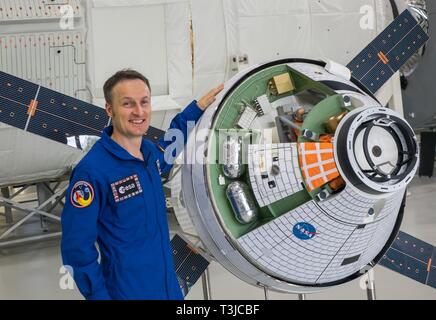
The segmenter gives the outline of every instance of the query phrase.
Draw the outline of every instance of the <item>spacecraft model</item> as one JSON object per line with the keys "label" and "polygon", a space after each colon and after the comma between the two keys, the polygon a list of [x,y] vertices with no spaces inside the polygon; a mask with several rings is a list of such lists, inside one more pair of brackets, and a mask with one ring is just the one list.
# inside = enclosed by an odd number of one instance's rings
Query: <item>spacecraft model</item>
{"label": "spacecraft model", "polygon": [[[436,252],[433,246],[403,233],[398,233],[404,209],[405,190],[417,170],[419,148],[413,130],[402,117],[379,103],[373,95],[429,38],[410,13],[406,10],[355,58],[346,67],[335,63],[302,59],[284,59],[250,67],[229,80],[215,103],[207,109],[189,140],[184,153],[186,162],[174,170],[170,182],[174,211],[184,233],[198,235],[204,249],[229,271],[248,283],[283,292],[309,293],[346,282],[363,274],[379,263],[436,288]],[[65,96],[37,85],[0,72],[0,121],[59,142],[79,147],[83,136],[98,136],[109,120],[101,108]],[[188,248],[179,237],[174,240],[176,265],[192,254],[192,261],[200,262],[202,271],[207,265],[201,256],[184,250],[182,255],[177,256],[178,248]],[[155,141],[161,132],[148,133],[148,137]]]}
{"label": "spacecraft model", "polygon": [[[173,188],[173,200],[182,197],[185,207],[176,206],[176,215],[182,219],[187,213],[204,245],[221,264],[245,281],[278,290],[308,292],[350,280],[376,264],[391,244],[390,240],[397,234],[401,218],[400,210],[407,185],[416,173],[418,158],[418,146],[413,131],[400,115],[382,106],[361,87],[326,71],[324,64],[314,61],[293,59],[288,61],[278,61],[255,67],[231,81],[224,96],[215,109],[208,110],[196,128],[199,133],[211,129],[207,140],[192,135],[186,149],[187,162],[193,165],[184,165],[181,174],[180,189]],[[331,90],[321,79],[344,85],[342,90]],[[287,79],[283,89],[277,83],[282,77]],[[198,155],[204,155],[203,163],[198,163]]]}
{"label": "spacecraft model", "polygon": [[297,59],[280,60],[254,66],[240,73],[226,83],[224,91],[214,106],[210,107],[198,123],[195,135],[190,136],[185,152],[185,165],[172,178],[172,196],[175,212],[182,227],[187,233],[197,233],[208,252],[228,270],[248,283],[283,292],[308,293],[349,281],[365,273],[379,262],[420,282],[436,287],[435,251],[433,247],[399,231],[404,208],[405,191],[418,167],[418,144],[413,130],[400,115],[381,105],[373,95],[428,38],[408,11],[404,12],[346,67],[334,63]]}

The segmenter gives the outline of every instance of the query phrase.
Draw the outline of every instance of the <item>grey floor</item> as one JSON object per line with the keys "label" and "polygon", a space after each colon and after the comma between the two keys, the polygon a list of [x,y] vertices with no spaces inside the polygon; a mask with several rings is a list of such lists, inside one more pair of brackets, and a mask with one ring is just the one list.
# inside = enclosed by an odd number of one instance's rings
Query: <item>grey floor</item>
{"label": "grey floor", "polygon": [[[60,271],[61,263],[59,248],[59,240],[52,240],[43,242],[0,249],[0,300],[9,299],[83,299],[77,289],[61,289],[60,283],[63,283],[64,278]],[[436,178],[417,178],[410,185],[405,214],[402,226],[402,230],[436,246]],[[436,290],[416,282],[382,267],[376,266],[375,271],[376,294],[378,299],[436,299]],[[246,284],[228,272],[217,263],[212,263],[209,267],[212,299],[264,299],[264,293],[262,289]],[[328,289],[322,292],[307,295],[306,299],[366,299],[366,291],[361,288],[361,280],[358,279],[344,285]],[[193,288],[186,299],[203,299],[201,280]],[[297,299],[297,295],[269,292],[269,299]],[[40,222],[36,221],[25,227],[30,229],[38,227]],[[0,215],[1,226],[3,219]]]}

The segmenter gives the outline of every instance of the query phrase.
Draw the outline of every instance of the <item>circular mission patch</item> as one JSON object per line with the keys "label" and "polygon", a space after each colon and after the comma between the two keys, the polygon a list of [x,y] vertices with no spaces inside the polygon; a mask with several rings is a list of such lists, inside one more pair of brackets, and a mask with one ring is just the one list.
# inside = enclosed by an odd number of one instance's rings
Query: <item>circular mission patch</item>
{"label": "circular mission patch", "polygon": [[71,204],[76,207],[79,208],[84,208],[89,206],[92,202],[94,198],[94,192],[93,188],[91,184],[85,181],[78,181],[73,187],[71,191],[70,198]]}

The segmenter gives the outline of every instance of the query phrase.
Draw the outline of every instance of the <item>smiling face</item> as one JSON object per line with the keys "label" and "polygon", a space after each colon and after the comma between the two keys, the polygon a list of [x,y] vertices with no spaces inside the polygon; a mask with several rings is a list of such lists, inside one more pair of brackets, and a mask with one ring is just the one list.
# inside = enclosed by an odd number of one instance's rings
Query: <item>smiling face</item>
{"label": "smiling face", "polygon": [[146,133],[150,125],[151,111],[151,95],[148,87],[141,79],[134,79],[130,80],[124,80],[116,84],[112,90],[112,100],[111,104],[107,103],[106,108],[108,114],[112,119],[114,130],[114,134],[129,139],[141,137]]}

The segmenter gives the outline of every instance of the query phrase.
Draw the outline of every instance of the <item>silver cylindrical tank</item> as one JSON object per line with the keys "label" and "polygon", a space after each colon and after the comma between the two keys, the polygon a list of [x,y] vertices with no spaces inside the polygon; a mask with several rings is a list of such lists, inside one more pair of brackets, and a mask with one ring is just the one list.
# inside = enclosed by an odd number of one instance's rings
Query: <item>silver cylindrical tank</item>
{"label": "silver cylindrical tank", "polygon": [[247,224],[257,220],[258,216],[257,208],[251,195],[248,187],[244,182],[236,181],[229,184],[226,193],[229,200],[232,206],[236,218],[239,222],[243,224]]}
{"label": "silver cylindrical tank", "polygon": [[233,179],[239,178],[244,172],[244,166],[242,162],[242,138],[240,137],[236,138],[228,135],[226,140],[223,144],[223,172],[226,177]]}

